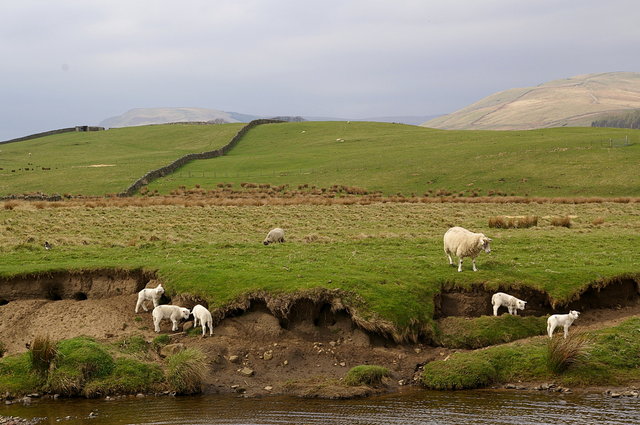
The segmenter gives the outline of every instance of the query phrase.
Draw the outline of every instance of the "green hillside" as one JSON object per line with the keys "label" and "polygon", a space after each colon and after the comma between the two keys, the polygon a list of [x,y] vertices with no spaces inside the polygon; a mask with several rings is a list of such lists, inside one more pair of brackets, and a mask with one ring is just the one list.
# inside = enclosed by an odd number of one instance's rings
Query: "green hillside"
{"label": "green hillside", "polygon": [[[396,124],[356,122],[303,122],[261,125],[251,129],[235,148],[225,157],[192,162],[173,174],[152,183],[148,189],[169,193],[180,186],[211,188],[222,182],[232,183],[238,190],[242,182],[298,185],[305,184],[323,187],[346,185],[391,194],[417,195],[450,193],[463,195],[596,196],[611,197],[640,195],[640,177],[636,170],[640,155],[640,130],[600,128],[561,128],[524,131],[451,131]],[[166,125],[113,129],[101,132],[63,134],[0,146],[0,195],[39,191],[47,193],[97,195],[120,192],[147,172],[165,165],[188,153],[217,149],[227,143],[244,124],[208,125]]]}
{"label": "green hillside", "polygon": [[[347,122],[304,122],[262,125],[251,130],[226,157],[192,162],[173,174],[150,184],[149,189],[167,193],[180,186],[193,187],[198,184],[205,188],[213,187],[220,182],[233,183],[237,189],[242,182],[298,185],[305,184],[327,187],[337,184],[358,187],[387,194],[404,193],[421,195],[429,191],[434,194],[441,190],[455,193],[487,195],[492,193],[540,196],[640,196],[640,177],[636,171],[640,155],[640,131],[600,128],[564,128],[524,131],[445,131],[398,124]],[[609,139],[622,140],[629,135],[629,147],[609,143]]]}
{"label": "green hillside", "polygon": [[8,144],[0,144],[0,196],[11,194],[40,191],[46,193],[96,195],[120,192],[148,171],[164,165],[187,153],[207,151],[219,148],[228,142],[244,124],[227,124],[223,125],[168,125],[124,128],[98,132],[87,132],[67,133],[26,141]]}

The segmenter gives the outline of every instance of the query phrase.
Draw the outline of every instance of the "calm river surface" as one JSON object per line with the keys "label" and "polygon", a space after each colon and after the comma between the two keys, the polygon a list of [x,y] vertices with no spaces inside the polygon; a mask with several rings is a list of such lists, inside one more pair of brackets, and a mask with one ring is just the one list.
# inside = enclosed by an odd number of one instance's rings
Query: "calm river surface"
{"label": "calm river surface", "polygon": [[[45,400],[26,406],[20,405],[0,406],[0,415],[13,415],[25,417],[48,417],[41,424],[107,424],[111,425],[130,424],[333,424],[410,424],[457,425],[466,424],[517,425],[576,424],[585,425],[640,424],[640,399],[624,398],[612,399],[599,394],[553,394],[528,391],[518,392],[475,391],[451,392],[412,391],[404,393],[365,399],[344,401],[310,400],[285,397],[274,397],[247,399],[229,395],[214,395],[195,397],[149,397],[142,399],[131,398],[113,401],[95,400]],[[99,415],[91,420],[88,416],[92,410]]]}

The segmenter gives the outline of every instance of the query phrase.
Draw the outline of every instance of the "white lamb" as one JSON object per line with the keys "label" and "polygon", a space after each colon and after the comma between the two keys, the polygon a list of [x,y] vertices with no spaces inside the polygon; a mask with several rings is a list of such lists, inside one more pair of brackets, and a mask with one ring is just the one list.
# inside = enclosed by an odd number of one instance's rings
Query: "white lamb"
{"label": "white lamb", "polygon": [[161,296],[165,293],[164,289],[160,283],[156,288],[145,288],[139,291],[135,311],[137,314],[141,305],[144,311],[148,311],[144,301],[153,301],[154,308],[158,306]]}
{"label": "white lamb", "polygon": [[263,242],[264,245],[268,245],[272,243],[281,242],[285,242],[284,235],[284,230],[280,228],[275,228],[271,230],[270,230],[267,235]]}
{"label": "white lamb", "polygon": [[498,292],[492,296],[491,301],[493,308],[493,313],[496,317],[498,312],[499,307],[503,306],[508,308],[509,314],[513,315],[517,315],[517,310],[524,310],[527,302],[519,299],[511,295],[502,292]]}
{"label": "white lamb", "polygon": [[198,322],[202,327],[202,337],[205,337],[207,326],[209,329],[210,336],[212,336],[212,332],[213,324],[212,316],[208,309],[199,304],[192,308],[192,313],[194,317],[194,328],[198,326]]}
{"label": "white lamb", "polygon": [[490,244],[492,240],[481,233],[475,233],[461,227],[452,227],[444,234],[444,250],[449,260],[450,265],[454,264],[452,260],[451,255],[458,257],[458,272],[462,272],[462,263],[464,257],[472,257],[473,272],[477,271],[475,259],[479,253],[483,250],[487,253],[491,253]]}
{"label": "white lamb", "polygon": [[580,312],[572,310],[567,314],[555,314],[550,316],[547,320],[547,331],[549,338],[552,338],[553,333],[556,327],[563,326],[564,330],[564,337],[566,340],[568,333],[568,329],[572,324],[579,316]]}
{"label": "white lamb", "polygon": [[152,313],[153,320],[155,329],[155,332],[160,333],[160,324],[163,319],[167,319],[171,320],[172,324],[172,331],[178,331],[178,322],[182,319],[188,319],[190,314],[190,310],[189,309],[173,305],[160,305],[155,307]]}

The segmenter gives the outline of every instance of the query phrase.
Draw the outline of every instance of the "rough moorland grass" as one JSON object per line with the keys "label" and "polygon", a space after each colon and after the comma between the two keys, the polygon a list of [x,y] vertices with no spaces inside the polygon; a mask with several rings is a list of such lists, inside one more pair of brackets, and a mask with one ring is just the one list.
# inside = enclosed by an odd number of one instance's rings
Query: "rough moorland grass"
{"label": "rough moorland grass", "polygon": [[534,338],[525,342],[518,342],[470,352],[454,353],[448,360],[431,362],[425,366],[421,381],[424,386],[431,389],[456,389],[485,387],[494,383],[502,383],[516,381],[536,381],[553,379],[567,385],[621,385],[640,378],[640,318],[632,318],[617,326],[589,333],[591,342],[580,362],[569,368],[561,368],[555,372],[550,369],[548,361],[548,338],[544,337]]}
{"label": "rough moorland grass", "polygon": [[531,316],[523,317],[504,314],[498,317],[492,316],[483,316],[476,318],[450,317],[438,321],[439,329],[437,341],[443,347],[473,349],[514,341],[518,339],[545,334],[546,328],[546,317],[539,317]]}
{"label": "rough moorland grass", "polygon": [[149,171],[165,165],[188,153],[214,150],[226,144],[244,124],[227,124],[223,125],[160,125],[112,129],[100,132],[65,133],[12,144],[3,145],[0,157],[0,196],[38,191],[46,193],[97,195],[120,192]]}
{"label": "rough moorland grass", "polygon": [[[381,204],[344,206],[192,207],[173,206],[141,208],[137,207],[61,208],[42,210],[25,203],[12,210],[0,210],[0,256],[0,277],[69,269],[142,268],[156,271],[170,293],[189,292],[202,297],[213,307],[222,307],[249,293],[266,292],[275,296],[319,288],[343,291],[343,302],[357,309],[363,318],[388,321],[402,330],[414,326],[430,333],[434,311],[433,298],[443,285],[465,287],[480,283],[489,289],[525,285],[546,291],[558,302],[569,299],[589,284],[640,271],[640,223],[637,219],[640,205],[603,203],[574,205],[542,204]],[[442,250],[442,234],[454,223],[493,237],[492,254],[478,257],[479,272],[474,273],[467,267],[461,274],[449,266]],[[496,215],[536,215],[540,217],[537,227],[525,229],[486,229],[487,218]],[[288,243],[264,247],[261,243],[269,228],[284,226]],[[570,229],[552,226],[548,218],[572,214],[574,225]],[[41,245],[43,239],[51,242],[55,248],[46,252]],[[597,226],[591,224],[596,217],[606,217],[605,223]],[[611,252],[625,253],[622,261]]]}
{"label": "rough moorland grass", "polygon": [[167,358],[167,381],[172,390],[179,394],[195,394],[201,391],[204,379],[207,369],[206,356],[201,351],[192,348],[188,348]]}
{"label": "rough moorland grass", "polygon": [[451,131],[385,123],[305,122],[266,125],[253,129],[229,155],[220,158],[193,162],[174,174],[152,183],[148,189],[167,193],[183,185],[190,188],[198,184],[208,189],[221,182],[233,183],[235,188],[244,182],[296,186],[305,184],[327,187],[336,184],[358,187],[387,194],[410,194],[463,193],[469,195],[508,194],[546,196],[628,196],[640,194],[640,178],[634,170],[640,156],[640,143],[619,149],[602,146],[601,141],[626,135],[635,140],[640,139],[640,130],[580,128],[559,128],[524,131]]}
{"label": "rough moorland grass", "polygon": [[546,356],[547,365],[549,370],[557,374],[563,373],[571,367],[575,366],[586,360],[587,356],[587,351],[591,343],[592,337],[584,332],[573,332],[568,334],[567,338],[556,335],[548,341]]}
{"label": "rough moorland grass", "polygon": [[29,352],[32,368],[34,370],[42,376],[46,376],[52,363],[58,354],[55,342],[50,337],[40,335],[42,336],[36,336],[32,342]]}
{"label": "rough moorland grass", "polygon": [[388,369],[380,366],[372,365],[359,365],[350,369],[345,376],[343,381],[346,385],[353,386],[365,385],[375,387],[381,385],[383,378],[390,376],[390,373]]}
{"label": "rough moorland grass", "polygon": [[30,356],[27,351],[26,353],[5,357],[0,360],[0,393],[21,394],[25,394],[39,389],[43,383],[43,377],[33,370]]}

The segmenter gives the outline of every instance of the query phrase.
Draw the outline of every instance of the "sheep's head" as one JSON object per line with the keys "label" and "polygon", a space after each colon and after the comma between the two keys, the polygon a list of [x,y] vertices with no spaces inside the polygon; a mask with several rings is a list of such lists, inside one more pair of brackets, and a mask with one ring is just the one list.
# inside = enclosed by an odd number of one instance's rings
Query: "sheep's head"
{"label": "sheep's head", "polygon": [[162,287],[160,283],[155,289],[156,293],[159,294],[163,294],[165,292],[163,287]]}
{"label": "sheep's head", "polygon": [[574,320],[578,318],[580,313],[579,311],[572,310],[571,312],[570,310],[569,316],[573,318]]}
{"label": "sheep's head", "polygon": [[524,310],[525,309],[526,301],[518,300],[517,303],[517,309],[522,310]]}
{"label": "sheep's head", "polygon": [[269,241],[269,240],[265,239],[263,242],[263,243],[266,247],[267,244],[268,246],[270,242]]}
{"label": "sheep's head", "polygon": [[181,315],[183,319],[188,319],[191,313],[189,309],[185,308],[181,308],[180,311],[181,311]]}
{"label": "sheep's head", "polygon": [[490,253],[491,252],[490,243],[493,240],[489,238],[483,235],[482,235],[480,239],[480,243],[481,247],[486,253]]}

